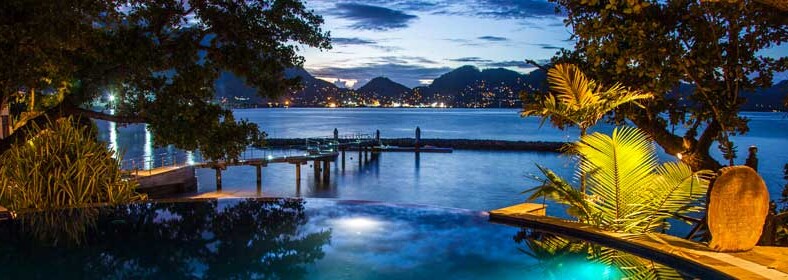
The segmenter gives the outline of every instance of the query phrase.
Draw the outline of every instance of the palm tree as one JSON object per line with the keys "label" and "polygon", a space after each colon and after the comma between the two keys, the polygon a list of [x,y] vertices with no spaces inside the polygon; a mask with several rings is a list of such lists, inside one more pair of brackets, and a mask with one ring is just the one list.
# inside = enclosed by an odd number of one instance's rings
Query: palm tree
{"label": "palm tree", "polygon": [[632,102],[638,106],[642,106],[635,101],[654,97],[649,93],[644,93],[630,90],[618,83],[606,89],[600,84],[589,78],[576,66],[572,64],[558,64],[548,70],[548,82],[552,93],[548,93],[540,102],[526,104],[521,112],[521,117],[532,116],[541,116],[543,123],[549,118],[554,125],[561,129],[567,126],[577,126],[581,131],[581,136],[585,135],[588,128],[594,125],[605,115],[621,105]]}
{"label": "palm tree", "polygon": [[[595,81],[589,78],[576,66],[572,64],[558,64],[548,70],[548,80],[552,93],[548,93],[540,102],[526,104],[521,112],[521,117],[534,116],[541,116],[543,125],[547,118],[551,120],[552,124],[560,129],[570,126],[577,126],[580,130],[580,137],[585,136],[588,128],[594,125],[605,115],[623,104],[630,103],[643,107],[636,100],[647,99],[654,97],[649,93],[644,93],[630,90],[618,83],[606,89]],[[584,174],[580,174],[581,194],[586,191]]]}
{"label": "palm tree", "polygon": [[688,164],[681,162],[670,162],[658,164],[653,145],[644,133],[633,127],[615,128],[611,136],[598,133],[583,136],[576,145],[576,150],[581,156],[578,172],[587,175],[589,195],[586,195],[550,170],[539,166],[545,177],[541,185],[525,192],[532,193],[528,200],[534,200],[544,197],[569,206],[568,213],[581,221],[608,231],[628,233],[650,233],[666,229],[669,225],[666,220],[672,217],[702,210],[701,199],[706,193],[712,172],[707,170],[693,172]]}

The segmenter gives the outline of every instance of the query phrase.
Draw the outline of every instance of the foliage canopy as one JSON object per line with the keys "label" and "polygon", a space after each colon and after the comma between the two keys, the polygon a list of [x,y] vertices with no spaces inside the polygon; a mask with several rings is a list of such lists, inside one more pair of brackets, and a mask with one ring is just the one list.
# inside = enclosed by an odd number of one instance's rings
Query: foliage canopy
{"label": "foliage canopy", "polygon": [[[694,170],[719,168],[720,164],[708,154],[714,141],[720,141],[723,147],[733,147],[728,143],[728,135],[748,132],[747,120],[737,114],[746,98],[743,92],[772,85],[773,73],[788,70],[788,56],[772,57],[764,55],[762,51],[788,41],[788,18],[786,12],[756,1],[636,0],[628,1],[572,0],[551,0],[567,13],[566,24],[573,30],[574,50],[563,50],[555,61],[576,63],[588,74],[602,83],[611,84],[619,80],[626,86],[655,94],[655,99],[643,103],[644,108],[626,106],[619,109],[618,120],[627,118],[648,134],[670,154],[683,154],[682,160],[692,166]],[[692,90],[687,94],[672,93],[683,83],[692,84]],[[670,125],[683,125],[687,128],[683,135],[676,134],[670,129]]]}
{"label": "foliage canopy", "polygon": [[[149,122],[156,144],[172,144],[187,150],[212,150],[206,156],[213,159],[231,158],[237,155],[234,151],[258,142],[265,136],[254,123],[234,120],[231,112],[212,102],[215,91],[215,81],[222,72],[231,72],[243,78],[263,96],[274,96],[297,84],[297,80],[284,78],[285,69],[302,65],[304,59],[296,52],[303,47],[330,48],[329,34],[321,30],[322,18],[307,9],[300,0],[257,0],[253,1],[177,0],[149,1],[129,0],[44,1],[11,0],[0,3],[0,106],[12,103],[33,103],[37,96],[51,102],[52,106],[40,106],[39,111],[28,123],[43,123],[46,117],[53,118],[74,115],[123,123]],[[113,96],[114,114],[93,111],[90,103],[103,96]],[[8,149],[12,143],[24,137],[25,133],[16,133],[0,142],[0,151]],[[28,112],[37,106],[29,106]]]}

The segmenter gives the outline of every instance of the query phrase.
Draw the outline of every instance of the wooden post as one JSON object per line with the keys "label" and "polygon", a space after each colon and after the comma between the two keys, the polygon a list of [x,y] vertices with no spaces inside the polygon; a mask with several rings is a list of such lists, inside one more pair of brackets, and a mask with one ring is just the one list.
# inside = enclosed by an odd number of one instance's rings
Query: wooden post
{"label": "wooden post", "polygon": [[377,145],[381,145],[380,136],[380,131],[378,130],[376,130],[375,143]]}
{"label": "wooden post", "polygon": [[215,166],[216,176],[216,185],[217,191],[221,191],[222,189],[222,181],[221,172],[221,168],[217,166],[216,168]]}
{"label": "wooden post", "polygon": [[316,160],[314,162],[313,160],[314,177],[316,181],[318,181],[320,177],[320,162]]}
{"label": "wooden post", "polygon": [[330,163],[327,159],[326,161],[323,161],[323,183],[324,183],[328,184],[330,181]]}
{"label": "wooden post", "polygon": [[298,162],[297,162],[293,165],[295,165],[296,177],[297,184],[300,184],[301,176],[301,172],[300,165],[302,165]]}
{"label": "wooden post", "polygon": [[362,152],[362,147],[359,143],[358,148],[358,158],[359,166],[361,166],[363,162],[362,156],[363,150]]}
{"label": "wooden post", "polygon": [[341,161],[341,168],[344,172],[345,168],[345,164],[346,158],[345,148],[342,148],[341,153],[342,158]]}
{"label": "wooden post", "polygon": [[262,165],[255,165],[256,169],[256,183],[258,195],[261,191],[262,177]]}
{"label": "wooden post", "polygon": [[368,151],[366,146],[363,146],[364,153],[363,151],[364,162],[367,162],[368,160]]}
{"label": "wooden post", "polygon": [[421,132],[420,127],[417,126],[415,133],[415,151],[418,152],[419,152],[420,140],[421,136]]}

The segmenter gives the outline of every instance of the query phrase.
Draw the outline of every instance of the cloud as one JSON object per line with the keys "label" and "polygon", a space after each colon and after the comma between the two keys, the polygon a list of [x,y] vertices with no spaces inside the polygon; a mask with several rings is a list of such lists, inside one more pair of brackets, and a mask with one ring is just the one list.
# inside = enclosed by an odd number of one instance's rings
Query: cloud
{"label": "cloud", "polygon": [[531,18],[552,17],[556,16],[556,5],[545,0],[486,0],[484,1],[470,1],[471,6],[468,6],[478,11],[477,15],[502,19],[520,19]]}
{"label": "cloud", "polygon": [[349,26],[354,29],[371,30],[387,30],[407,27],[410,22],[418,18],[417,16],[408,14],[401,11],[378,6],[354,3],[340,3],[336,4],[334,14],[341,18],[350,20],[356,22]]}
{"label": "cloud", "polygon": [[554,45],[543,43],[539,43],[541,44],[533,44],[533,45],[541,47],[543,49],[549,49],[558,50],[562,48]]}
{"label": "cloud", "polygon": [[462,58],[448,59],[449,61],[458,62],[469,62],[488,63],[493,61],[487,59],[483,59],[479,57],[460,57]]}
{"label": "cloud", "polygon": [[506,61],[492,62],[484,64],[486,67],[499,68],[522,68],[524,69],[535,68],[535,66],[529,64],[524,61],[510,60],[512,61]]}
{"label": "cloud", "polygon": [[332,44],[339,45],[375,45],[378,43],[377,42],[370,40],[366,39],[362,39],[357,37],[349,38],[338,37],[330,39],[332,40]]}
{"label": "cloud", "polygon": [[476,38],[484,41],[497,42],[508,41],[508,38],[503,37],[491,36],[483,36]]}
{"label": "cloud", "polygon": [[433,79],[452,70],[450,67],[432,67],[409,64],[383,63],[378,63],[374,64],[370,63],[357,67],[328,67],[309,69],[309,72],[316,76],[331,77],[340,77],[343,79],[353,79],[358,80],[357,86],[361,86],[373,78],[381,76],[387,77],[394,81],[410,87],[420,86],[420,80]]}
{"label": "cloud", "polygon": [[[537,67],[528,63],[523,60],[522,61],[518,60],[511,60],[509,61],[502,61],[492,62],[484,64],[485,67],[496,68],[511,68],[532,69]],[[535,62],[541,65],[545,65],[550,63],[550,59],[536,59]]]}

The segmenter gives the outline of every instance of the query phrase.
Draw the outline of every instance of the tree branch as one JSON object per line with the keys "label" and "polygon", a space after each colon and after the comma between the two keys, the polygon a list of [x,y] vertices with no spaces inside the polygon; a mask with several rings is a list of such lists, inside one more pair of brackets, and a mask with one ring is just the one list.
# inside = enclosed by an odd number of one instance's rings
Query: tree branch
{"label": "tree branch", "polygon": [[147,120],[139,116],[110,115],[102,112],[98,112],[81,108],[76,106],[64,106],[64,112],[69,115],[79,115],[83,117],[108,121],[125,124],[132,123],[143,123]]}
{"label": "tree branch", "polygon": [[535,61],[531,59],[526,59],[525,62],[534,66],[542,70],[546,71],[550,70],[544,66],[539,64]]}

